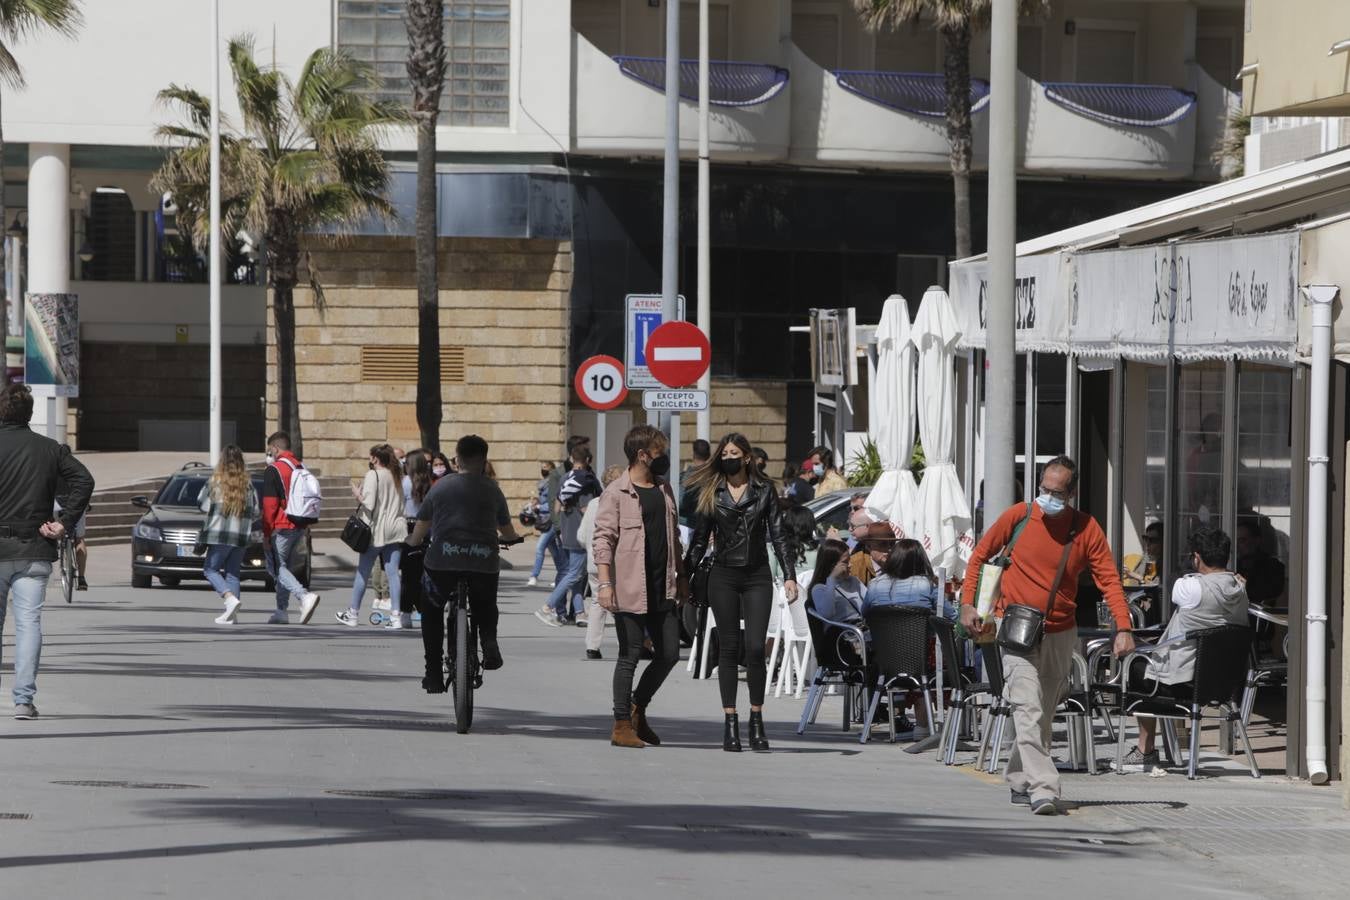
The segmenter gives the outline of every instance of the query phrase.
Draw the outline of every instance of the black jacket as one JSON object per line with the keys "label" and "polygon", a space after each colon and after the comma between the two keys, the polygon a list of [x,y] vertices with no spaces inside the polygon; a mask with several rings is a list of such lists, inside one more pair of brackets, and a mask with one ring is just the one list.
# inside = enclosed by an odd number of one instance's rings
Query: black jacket
{"label": "black jacket", "polygon": [[749,484],[739,504],[734,501],[725,487],[718,489],[713,515],[696,514],[694,521],[692,541],[686,559],[686,571],[690,571],[705,555],[711,538],[713,538],[715,563],[721,566],[757,568],[768,563],[768,546],[770,542],[782,572],[793,572],[793,556],[787,540],[776,493],[771,485],[755,481]]}
{"label": "black jacket", "polygon": [[39,526],[53,519],[54,500],[61,504],[60,520],[69,532],[87,510],[95,482],[86,467],[72,456],[69,447],[31,431],[26,424],[0,423],[0,560],[35,560],[54,561],[57,556],[56,544],[38,534]]}

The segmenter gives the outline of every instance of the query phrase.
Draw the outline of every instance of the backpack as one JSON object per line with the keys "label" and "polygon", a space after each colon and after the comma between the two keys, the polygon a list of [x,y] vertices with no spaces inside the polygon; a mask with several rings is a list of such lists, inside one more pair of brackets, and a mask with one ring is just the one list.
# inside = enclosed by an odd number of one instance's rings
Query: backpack
{"label": "backpack", "polygon": [[315,524],[320,517],[322,494],[318,479],[311,471],[302,466],[298,466],[286,459],[282,459],[278,462],[285,462],[291,469],[291,474],[285,510],[286,515],[296,526],[305,526]]}

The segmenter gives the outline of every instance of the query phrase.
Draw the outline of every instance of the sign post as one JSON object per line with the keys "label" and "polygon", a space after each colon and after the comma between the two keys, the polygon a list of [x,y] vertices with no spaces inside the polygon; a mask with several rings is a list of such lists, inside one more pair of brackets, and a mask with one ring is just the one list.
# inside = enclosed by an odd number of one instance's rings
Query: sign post
{"label": "sign post", "polygon": [[607,438],[606,429],[606,411],[614,408],[625,402],[628,392],[624,376],[624,363],[612,356],[598,355],[587,359],[579,367],[574,378],[574,388],[584,404],[597,412],[596,439],[596,468],[602,472],[606,463],[605,452]]}
{"label": "sign post", "polygon": [[[709,368],[711,356],[708,337],[694,324],[678,320],[664,323],[652,333],[644,349],[645,360],[651,374],[661,383],[671,388],[683,388],[696,383]],[[670,412],[670,436],[672,464],[670,481],[673,493],[679,497],[679,411],[706,408],[707,393],[696,391],[653,391],[644,392],[644,407],[651,412]],[[694,395],[703,394],[701,401]]]}

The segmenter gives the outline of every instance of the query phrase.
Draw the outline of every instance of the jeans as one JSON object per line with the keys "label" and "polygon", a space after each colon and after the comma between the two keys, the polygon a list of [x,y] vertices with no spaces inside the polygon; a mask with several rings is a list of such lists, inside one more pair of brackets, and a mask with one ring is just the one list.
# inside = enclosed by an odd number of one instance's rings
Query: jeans
{"label": "jeans", "polygon": [[[773,598],[773,588],[769,566],[765,564],[757,568],[714,565],[710,573],[708,591],[710,608],[716,622],[719,645],[718,676],[723,709],[735,709],[742,634],[744,638],[744,654],[751,707],[763,705],[767,676],[766,671],[765,648],[769,620]],[[744,632],[739,626],[744,619]]]}
{"label": "jeans", "polygon": [[391,607],[391,614],[398,615],[401,611],[401,581],[399,571],[400,561],[403,544],[399,542],[384,545],[379,547],[371,546],[361,553],[352,589],[351,611],[359,611],[365,591],[366,585],[376,558],[380,559],[389,583]]}
{"label": "jeans", "polygon": [[1078,645],[1077,630],[1071,628],[1061,632],[1046,632],[1041,641],[1029,654],[1023,655],[1004,650],[1002,656],[1005,683],[1004,695],[1011,707],[1011,716],[1015,730],[1015,743],[1004,774],[1011,790],[1030,793],[1032,800],[1059,798],[1061,786],[1059,773],[1050,752],[1054,711],[1067,689],[1075,649]]}
{"label": "jeans", "polygon": [[[615,720],[629,719],[631,712],[630,703],[644,708],[649,705],[655,694],[679,660],[679,624],[676,611],[668,608],[643,614],[620,612],[614,614],[619,645],[619,652],[614,672],[612,687]],[[633,692],[633,682],[644,641],[644,634],[652,639],[654,657],[649,663]]]}
{"label": "jeans", "polygon": [[458,582],[461,578],[465,579],[473,623],[477,629],[480,643],[484,649],[496,644],[499,618],[497,595],[499,584],[499,573],[477,573],[424,569],[421,597],[422,628],[426,673],[437,677],[441,674],[443,658],[452,658],[454,645],[454,598]]}
{"label": "jeans", "polygon": [[581,612],[585,582],[587,555],[585,550],[563,550],[566,569],[560,569],[557,584],[549,596],[546,605],[560,617],[567,616],[569,607],[567,597],[570,592],[572,598],[571,613],[574,617]]}
{"label": "jeans", "polygon": [[229,545],[210,545],[205,558],[203,571],[206,578],[216,592],[223,597],[227,592],[238,598],[240,593],[240,572],[246,547]]}
{"label": "jeans", "polygon": [[288,610],[290,595],[303,597],[307,590],[289,568],[293,551],[298,544],[303,533],[303,529],[277,529],[265,541],[265,560],[268,573],[274,580],[276,585],[276,610]]}
{"label": "jeans", "polygon": [[560,532],[558,526],[551,526],[541,533],[536,546],[535,559],[531,577],[538,578],[542,570],[546,551],[551,554],[556,571],[560,576],[564,568],[564,557],[565,551],[560,546]]}
{"label": "jeans", "polygon": [[48,579],[52,570],[52,563],[38,560],[0,560],[0,631],[2,631],[8,602],[12,597],[15,616],[15,677],[12,692],[15,705],[32,704],[36,690],[36,677],[42,646],[41,615]]}

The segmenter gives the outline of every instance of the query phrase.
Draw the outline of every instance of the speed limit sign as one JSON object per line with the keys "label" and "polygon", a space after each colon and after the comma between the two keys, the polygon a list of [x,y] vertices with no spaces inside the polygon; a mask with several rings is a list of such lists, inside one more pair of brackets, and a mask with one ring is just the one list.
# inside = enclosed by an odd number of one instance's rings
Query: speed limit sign
{"label": "speed limit sign", "polygon": [[601,411],[613,409],[621,404],[626,399],[628,391],[624,381],[624,363],[615,358],[605,355],[598,355],[585,360],[578,369],[574,379],[574,386],[582,402],[590,408]]}

